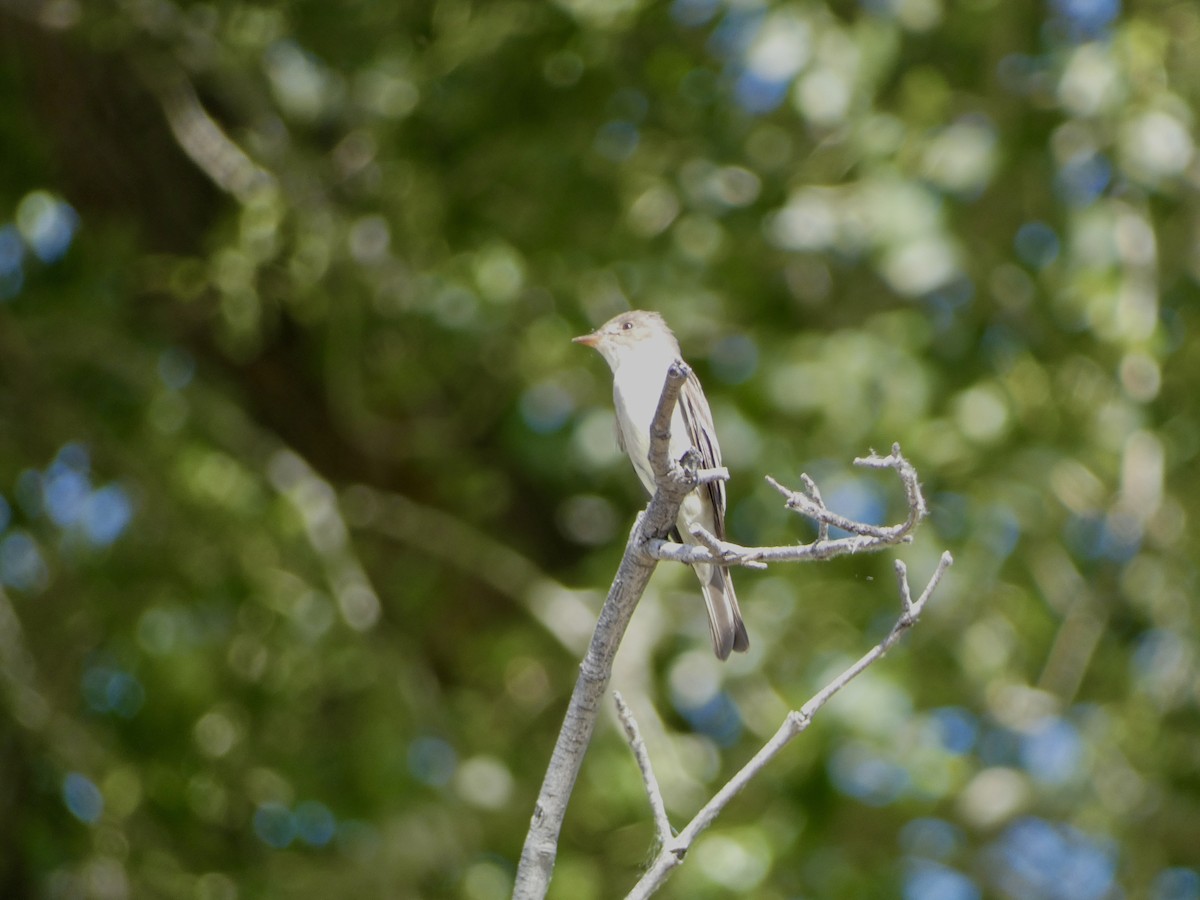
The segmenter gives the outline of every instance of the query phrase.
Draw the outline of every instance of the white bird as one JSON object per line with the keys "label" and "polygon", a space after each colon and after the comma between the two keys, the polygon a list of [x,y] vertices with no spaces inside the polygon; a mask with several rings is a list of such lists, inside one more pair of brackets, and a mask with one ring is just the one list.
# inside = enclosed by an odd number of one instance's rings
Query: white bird
{"label": "white bird", "polygon": [[[659,313],[637,310],[618,315],[591,333],[572,340],[598,350],[612,369],[618,444],[629,457],[642,484],[652,496],[657,487],[649,460],[650,430],[669,366],[682,358],[678,342]],[[693,447],[700,455],[702,468],[721,467],[721,455],[708,402],[694,373],[690,373],[680,392],[671,423],[670,456],[677,460]],[[719,659],[725,660],[732,651],[746,652],[750,644],[727,567],[699,564],[693,567],[699,579],[707,608],[714,652]],[[691,544],[699,543],[688,528],[696,522],[719,539],[724,539],[725,489],[722,480],[707,483],[685,497],[676,520],[679,540]]]}

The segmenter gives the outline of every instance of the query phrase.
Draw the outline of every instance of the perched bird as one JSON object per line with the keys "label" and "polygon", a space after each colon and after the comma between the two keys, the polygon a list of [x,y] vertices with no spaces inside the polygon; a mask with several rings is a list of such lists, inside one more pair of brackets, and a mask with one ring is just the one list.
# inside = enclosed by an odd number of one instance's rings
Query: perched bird
{"label": "perched bird", "polygon": [[[654,494],[657,484],[648,458],[651,426],[669,366],[682,358],[677,340],[659,313],[635,310],[618,315],[592,333],[572,339],[577,343],[597,349],[613,372],[618,445],[631,459],[637,475],[648,492]],[[699,452],[704,469],[721,466],[721,455],[708,402],[694,373],[690,374],[682,387],[671,422],[670,457],[677,460],[692,448]],[[727,567],[699,564],[694,566],[707,606],[714,652],[719,659],[725,660],[732,651],[746,651],[750,643]],[[688,528],[696,522],[720,539],[724,539],[725,487],[720,480],[700,486],[683,500],[677,520],[678,538],[685,543],[698,544]]]}

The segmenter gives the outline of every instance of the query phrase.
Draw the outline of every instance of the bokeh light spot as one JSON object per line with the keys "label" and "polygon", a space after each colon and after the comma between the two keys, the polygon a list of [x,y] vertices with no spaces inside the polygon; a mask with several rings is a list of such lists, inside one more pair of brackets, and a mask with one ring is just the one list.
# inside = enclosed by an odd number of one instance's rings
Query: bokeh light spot
{"label": "bokeh light spot", "polygon": [[960,755],[970,752],[974,747],[978,734],[979,728],[976,716],[968,710],[958,707],[944,707],[930,712],[936,725],[943,748],[954,755]]}
{"label": "bokeh light spot", "polygon": [[408,752],[408,764],[410,773],[420,782],[433,787],[442,787],[448,784],[453,777],[458,764],[457,755],[452,746],[442,739],[430,736],[416,738],[410,745]]}
{"label": "bokeh light spot", "polygon": [[979,900],[981,893],[980,889],[969,877],[949,867],[925,860],[914,860],[909,863],[905,872],[903,894],[904,900]]}
{"label": "bokeh light spot", "polygon": [[498,810],[505,808],[511,798],[515,783],[509,769],[498,759],[492,756],[480,755],[463,761],[455,775],[454,781],[457,793],[466,802],[481,809]]}
{"label": "bokeh light spot", "polygon": [[1062,165],[1055,176],[1056,187],[1060,195],[1072,206],[1081,207],[1089,205],[1103,195],[1112,178],[1112,167],[1104,157],[1097,154],[1082,154],[1072,158]]}
{"label": "bokeh light spot", "polygon": [[258,806],[253,816],[253,828],[259,839],[274,849],[285,849],[297,838],[297,824],[294,814],[281,803],[269,802]]}
{"label": "bokeh light spot", "polygon": [[90,492],[90,483],[86,474],[75,469],[55,464],[51,467],[43,481],[45,512],[56,525],[64,528],[73,525],[79,520],[86,500]]}
{"label": "bokeh light spot", "polygon": [[994,881],[1005,896],[1030,898],[1063,898],[1067,900],[1099,900],[1110,895],[1115,873],[1114,853],[1110,845],[1067,825],[1058,824],[1034,817],[1026,817],[1010,825],[992,845],[990,856]]}
{"label": "bokeh light spot", "polygon": [[131,500],[123,488],[115,484],[103,487],[92,493],[83,504],[80,523],[89,540],[96,546],[109,546],[125,531],[132,519],[133,510]]}
{"label": "bokeh light spot", "polygon": [[0,227],[0,302],[9,300],[19,295],[24,283],[23,261],[24,257],[24,244],[15,225],[7,224]]}
{"label": "bokeh light spot", "polygon": [[165,386],[173,390],[181,390],[191,383],[196,371],[196,363],[194,357],[186,350],[176,347],[172,347],[163,351],[159,356],[157,368],[159,377]]}
{"label": "bokeh light spot", "polygon": [[303,843],[316,847],[327,846],[337,834],[337,820],[331,811],[322,803],[315,801],[306,801],[297,805],[294,815],[297,836]]}
{"label": "bokeh light spot", "polygon": [[629,159],[637,149],[640,139],[640,134],[635,124],[622,120],[613,120],[603,125],[597,133],[593,146],[598,154],[611,162],[620,163]]}
{"label": "bokeh light spot", "polygon": [[100,790],[92,780],[77,772],[71,772],[65,776],[62,787],[62,797],[67,808],[78,820],[87,824],[93,824],[100,818],[104,809],[104,799]]}
{"label": "bokeh light spot", "polygon": [[559,430],[570,419],[575,407],[573,398],[558,380],[547,380],[533,386],[522,393],[519,402],[519,408],[526,425],[534,432],[540,434],[548,434]]}
{"label": "bokeh light spot", "polygon": [[983,444],[991,443],[1003,437],[1008,428],[1010,419],[1007,401],[1002,390],[993,384],[982,384],[968,389],[960,394],[954,400],[955,419],[964,436],[975,442]]}
{"label": "bokeh light spot", "polygon": [[35,592],[44,588],[48,579],[48,570],[38,544],[30,534],[22,530],[14,530],[5,536],[0,543],[0,583],[24,591]]}
{"label": "bokeh light spot", "polygon": [[557,519],[561,531],[574,542],[586,546],[597,546],[607,543],[615,534],[620,519],[613,504],[607,499],[597,495],[583,494],[570,497],[559,507]]}
{"label": "bokeh light spot", "polygon": [[1014,241],[1014,245],[1018,258],[1027,265],[1036,269],[1042,269],[1049,265],[1059,256],[1059,239],[1054,230],[1045,223],[1035,221],[1024,224],[1018,229]]}
{"label": "bokeh light spot", "polygon": [[899,798],[911,783],[906,770],[863,742],[854,741],[842,745],[832,755],[829,762],[829,772],[834,785],[843,793],[871,806],[886,806]]}
{"label": "bokeh light spot", "polygon": [[313,120],[322,114],[335,97],[336,87],[330,73],[317,57],[300,46],[293,39],[275,41],[264,54],[264,65],[277,101],[284,110],[301,120]]}
{"label": "bokeh light spot", "polygon": [[689,27],[697,27],[711,20],[721,5],[720,0],[672,0],[670,11],[673,18],[682,25]]}
{"label": "bokeh light spot", "polygon": [[1160,872],[1154,881],[1149,900],[1200,900],[1200,872],[1194,869],[1175,867]]}
{"label": "bokeh light spot", "polygon": [[91,665],[85,671],[82,678],[82,690],[85,701],[89,708],[98,713],[111,713],[123,718],[132,718],[141,708],[145,699],[145,690],[139,680],[131,674],[115,667],[104,665]]}
{"label": "bokeh light spot", "polygon": [[23,198],[18,205],[16,213],[17,227],[32,251],[43,262],[55,262],[65,254],[70,245],[79,224],[78,214],[70,205],[43,191],[34,191]]}
{"label": "bokeh light spot", "polygon": [[900,844],[906,854],[937,860],[950,858],[962,847],[964,840],[961,830],[950,822],[940,818],[922,817],[908,822],[900,831]]}
{"label": "bokeh light spot", "polygon": [[574,85],[578,82],[584,71],[584,63],[579,54],[568,50],[563,50],[554,53],[547,57],[543,65],[543,75],[550,84],[559,88],[566,88]]}
{"label": "bokeh light spot", "polygon": [[744,895],[755,890],[770,871],[771,857],[765,835],[753,834],[744,839],[738,834],[715,834],[702,839],[697,848],[696,856],[699,865],[709,879],[731,891]]}
{"label": "bokeh light spot", "polygon": [[715,375],[722,381],[729,384],[739,384],[748,380],[756,371],[758,364],[758,347],[752,338],[743,334],[732,334],[715,344],[709,354],[709,360]]}
{"label": "bokeh light spot", "polygon": [[1023,767],[1028,771],[1035,781],[1045,784],[1062,784],[1082,775],[1083,744],[1078,732],[1070,722],[1058,717],[1048,717],[1022,736],[1020,747],[1020,756]]}
{"label": "bokeh light spot", "polygon": [[1058,20],[1064,24],[1069,35],[1076,40],[1084,40],[1099,37],[1116,19],[1120,12],[1121,6],[1120,0],[1051,0],[1051,9]]}

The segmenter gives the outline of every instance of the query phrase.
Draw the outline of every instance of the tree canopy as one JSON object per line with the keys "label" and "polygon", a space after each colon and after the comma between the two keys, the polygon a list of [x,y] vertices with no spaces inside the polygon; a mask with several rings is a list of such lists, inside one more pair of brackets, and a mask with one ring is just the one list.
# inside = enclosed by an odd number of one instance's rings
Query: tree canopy
{"label": "tree canopy", "polygon": [[[764,480],[814,477],[831,509],[881,523],[904,511],[895,483],[850,461],[898,442],[920,472],[933,515],[901,556],[921,583],[947,548],[957,561],[918,625],[728,809],[661,894],[666,897],[1200,898],[1200,648],[1197,569],[1200,222],[1200,4],[1159,0],[831,0],[488,0],[376,3],[0,0],[0,764],[0,894],[7,897],[504,897],[589,629],[644,495],[613,439],[609,372],[571,339],[627,307],[660,310],[705,386],[731,476],[729,538],[753,546],[813,538]],[[694,576],[662,563],[619,654],[614,682],[637,711],[671,811],[690,815],[815,689],[884,634],[899,612],[889,558],[734,572],[753,647],[724,665],[712,658]],[[597,732],[568,813],[551,897],[621,896],[648,860],[655,827],[625,738],[611,721]]]}

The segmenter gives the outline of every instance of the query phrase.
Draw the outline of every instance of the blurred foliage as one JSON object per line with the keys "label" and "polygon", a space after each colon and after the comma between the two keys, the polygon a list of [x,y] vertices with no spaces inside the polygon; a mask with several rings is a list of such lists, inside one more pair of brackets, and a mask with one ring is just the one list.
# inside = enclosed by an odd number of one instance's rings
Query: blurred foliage
{"label": "blurred foliage", "polygon": [[[504,897],[589,627],[642,497],[612,441],[608,372],[568,340],[629,305],[662,310],[705,382],[731,469],[731,537],[749,545],[811,538],[761,479],[812,473],[836,510],[882,520],[903,512],[895,484],[850,467],[852,457],[899,442],[922,473],[934,516],[904,556],[917,583],[947,547],[958,562],[918,628],[732,805],[663,892],[663,897],[1200,898],[1200,671],[1197,590],[1200,341],[1197,337],[1200,5],[1162,0],[864,0],[853,2],[513,0],[315,4],[229,0],[4,0],[0,5],[0,746],[0,895],[7,897]],[[754,649],[722,666],[711,657],[692,575],[663,566],[637,614],[614,679],[641,719],[675,821],[680,824],[829,675],[879,637],[898,611],[888,558],[737,574]],[[568,816],[552,896],[619,897],[650,857],[651,821],[631,757],[614,727],[597,733]]]}

